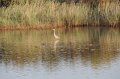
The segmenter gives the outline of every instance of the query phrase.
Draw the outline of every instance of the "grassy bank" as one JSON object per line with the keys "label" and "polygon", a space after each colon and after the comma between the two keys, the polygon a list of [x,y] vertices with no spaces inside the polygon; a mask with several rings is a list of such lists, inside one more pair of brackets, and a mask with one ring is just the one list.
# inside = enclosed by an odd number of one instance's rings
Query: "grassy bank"
{"label": "grassy bank", "polygon": [[68,27],[72,26],[93,25],[99,25],[103,24],[104,25],[108,25],[115,26],[120,24],[120,3],[116,2],[104,2],[99,4],[97,8],[98,9],[92,10],[89,5],[90,4],[84,3],[76,3],[78,4],[72,3],[68,4],[66,3],[62,3],[62,4],[58,2],[50,1],[40,0],[32,0],[32,2],[30,3],[26,1],[27,2],[22,2],[23,1],[21,0],[21,2],[19,2],[19,4],[12,4],[8,7],[7,8],[5,7],[0,8],[0,28],[16,28],[20,29],[31,28],[45,28],[62,27],[66,26]]}

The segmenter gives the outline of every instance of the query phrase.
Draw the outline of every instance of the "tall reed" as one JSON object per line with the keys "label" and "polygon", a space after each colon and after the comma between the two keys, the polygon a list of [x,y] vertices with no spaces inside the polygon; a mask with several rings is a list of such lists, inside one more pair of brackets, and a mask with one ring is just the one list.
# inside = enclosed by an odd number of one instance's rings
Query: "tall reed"
{"label": "tall reed", "polygon": [[[89,4],[81,3],[76,3],[78,4],[72,3],[68,4],[66,3],[62,3],[56,2],[52,0],[20,0],[16,0],[8,7],[7,8],[5,7],[0,8],[0,26],[3,27],[15,27],[20,28],[24,27],[28,28],[30,27],[34,28],[38,27],[45,27],[45,28],[53,26],[65,26],[78,25],[82,25],[86,24],[87,25],[91,19],[91,12],[92,12],[90,6],[89,8]],[[106,21],[107,20],[110,25],[114,25],[118,23],[119,22],[120,14],[120,3],[112,2],[113,3],[107,2],[107,3],[99,4],[98,9],[97,9],[100,14],[101,15],[97,16],[98,22],[99,20],[99,16],[100,18],[102,14],[102,20]],[[95,17],[96,13],[95,15],[92,17]],[[94,21],[91,23],[95,23]]]}

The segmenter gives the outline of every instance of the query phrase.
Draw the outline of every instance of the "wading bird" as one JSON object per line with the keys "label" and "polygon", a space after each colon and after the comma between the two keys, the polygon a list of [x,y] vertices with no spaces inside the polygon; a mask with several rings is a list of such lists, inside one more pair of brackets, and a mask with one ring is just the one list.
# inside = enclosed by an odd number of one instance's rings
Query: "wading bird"
{"label": "wading bird", "polygon": [[56,35],[55,30],[56,29],[53,29],[54,33],[55,40],[56,39],[60,39],[60,37]]}

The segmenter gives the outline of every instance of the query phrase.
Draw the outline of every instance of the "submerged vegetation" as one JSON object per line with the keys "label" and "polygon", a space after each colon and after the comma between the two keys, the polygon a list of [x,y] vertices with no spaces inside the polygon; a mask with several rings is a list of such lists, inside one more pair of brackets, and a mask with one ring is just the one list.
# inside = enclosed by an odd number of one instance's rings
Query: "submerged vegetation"
{"label": "submerged vegetation", "polygon": [[116,0],[117,1],[104,0],[106,1],[98,0],[7,0],[9,2],[5,2],[6,0],[0,0],[0,28],[24,28],[22,29],[29,28],[46,28],[57,27],[61,27],[65,26],[68,27],[88,25],[99,25],[103,26],[104,25],[108,26],[109,25],[114,26],[118,26],[120,23],[120,2]]}

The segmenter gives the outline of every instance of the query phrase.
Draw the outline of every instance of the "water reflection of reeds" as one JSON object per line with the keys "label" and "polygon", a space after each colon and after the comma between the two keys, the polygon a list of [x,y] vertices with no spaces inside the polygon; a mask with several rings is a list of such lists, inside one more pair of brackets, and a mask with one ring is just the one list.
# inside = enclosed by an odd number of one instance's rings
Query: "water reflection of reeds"
{"label": "water reflection of reeds", "polygon": [[120,33],[118,29],[106,28],[95,28],[90,29],[86,27],[87,28],[75,28],[75,29],[71,31],[72,30],[65,31],[67,30],[61,29],[58,32],[58,33],[61,37],[62,38],[58,41],[57,41],[53,38],[53,34],[52,31],[48,30],[42,31],[21,31],[1,32],[0,35],[0,62],[3,63],[7,64],[11,63],[15,66],[24,66],[27,64],[35,64],[40,63],[47,67],[47,68],[51,68],[60,65],[61,62],[64,62],[70,64],[79,64],[78,61],[84,65],[84,66],[89,65],[95,68],[97,68],[105,64],[108,64],[115,60],[116,60],[119,55],[120,43],[119,39],[120,37],[119,35]]}

